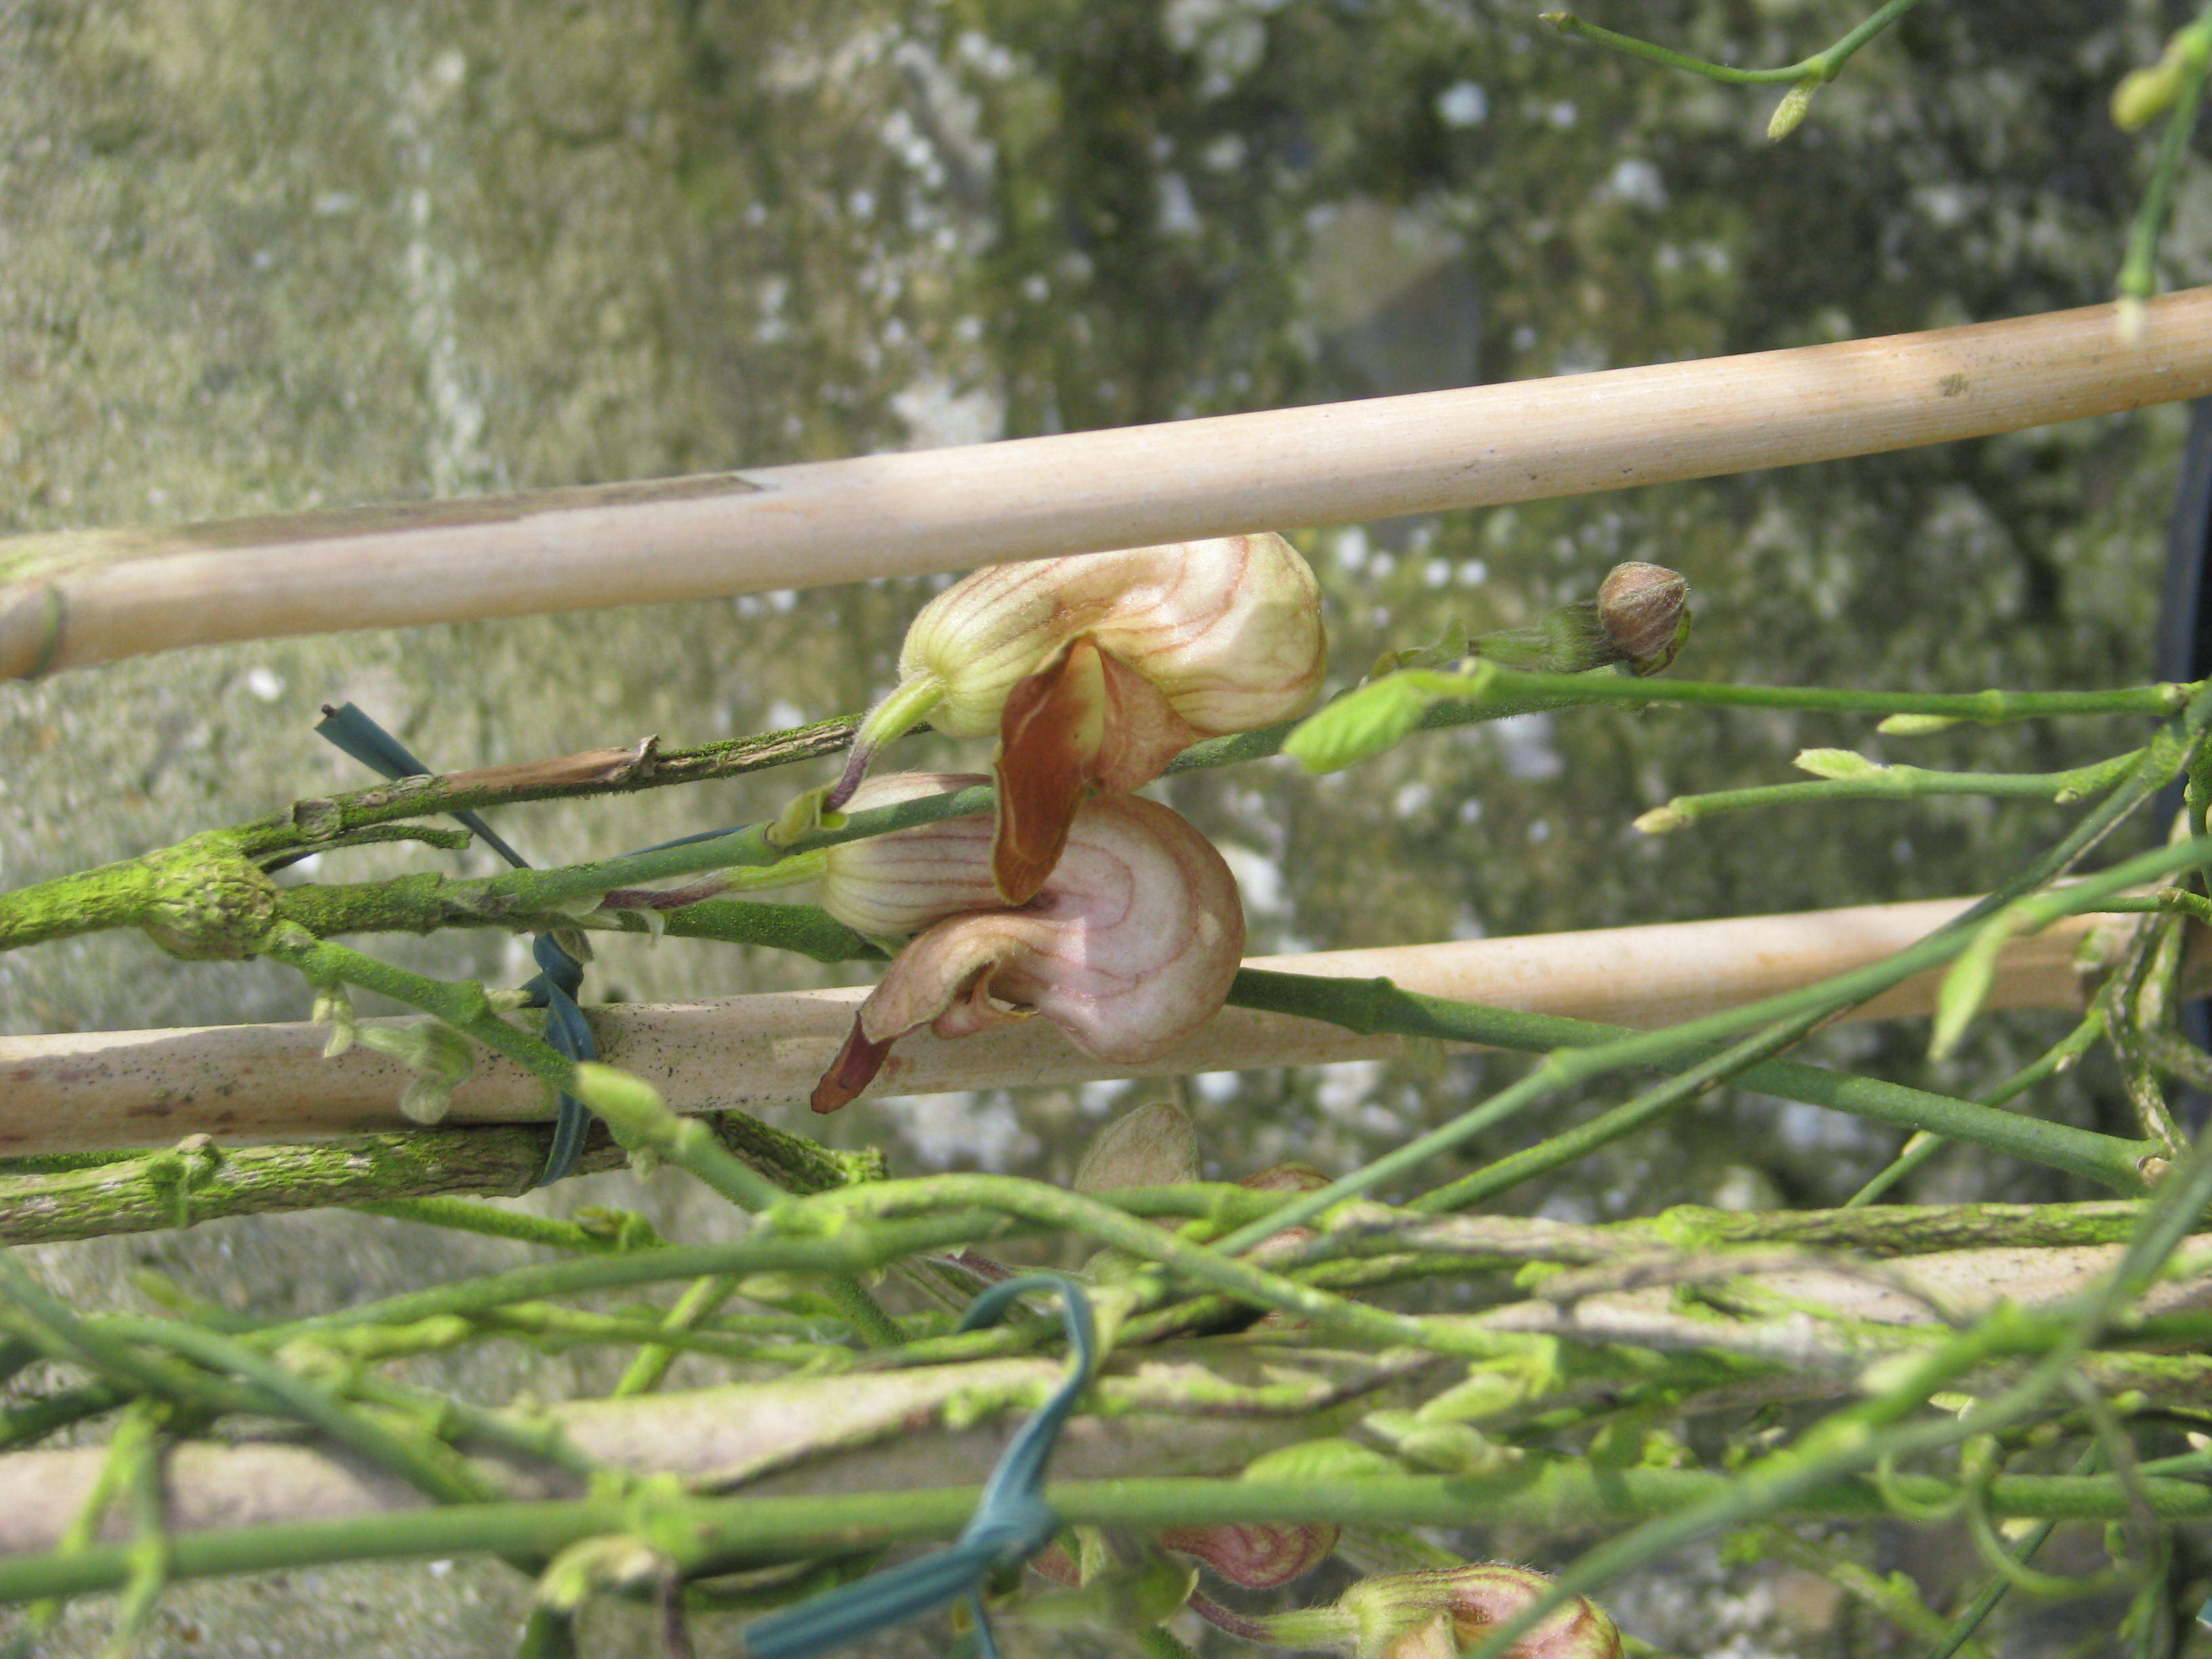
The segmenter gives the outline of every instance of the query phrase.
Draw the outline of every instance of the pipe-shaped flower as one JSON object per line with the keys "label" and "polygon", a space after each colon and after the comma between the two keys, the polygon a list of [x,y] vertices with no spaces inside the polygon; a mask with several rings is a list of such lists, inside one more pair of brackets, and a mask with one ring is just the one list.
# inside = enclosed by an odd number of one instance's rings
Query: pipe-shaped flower
{"label": "pipe-shaped flower", "polygon": [[1326,664],[1318,587],[1304,560],[1279,535],[1262,533],[986,568],[963,580],[929,603],[911,623],[900,657],[901,684],[861,724],[845,775],[824,799],[830,810],[847,805],[879,746],[924,717],[950,736],[1001,735],[994,876],[1004,902],[1026,902],[1048,875],[1086,789],[1122,793],[1151,779],[1193,741],[1288,720],[1310,703]]}
{"label": "pipe-shaped flower", "polygon": [[948,1039],[1038,1014],[1060,1028],[1084,1053],[1115,1063],[1140,1063],[1164,1053],[1202,1026],[1222,1005],[1242,956],[1245,926],[1235,881],[1217,850],[1174,811],[1142,798],[1113,797],[1085,804],[1070,829],[1066,851],[1042,890],[1021,907],[967,912],[937,921],[905,945],[857,1013],[853,1031],[811,1097],[817,1112],[836,1110],[868,1086],[897,1038],[925,1024]]}
{"label": "pipe-shaped flower", "polygon": [[[953,915],[997,907],[1001,903],[991,872],[992,820],[976,813],[833,846],[817,854],[817,902],[839,921],[871,939],[903,938]],[[847,806],[850,811],[881,808],[989,782],[988,777],[975,774],[896,773],[868,779],[856,788]]]}

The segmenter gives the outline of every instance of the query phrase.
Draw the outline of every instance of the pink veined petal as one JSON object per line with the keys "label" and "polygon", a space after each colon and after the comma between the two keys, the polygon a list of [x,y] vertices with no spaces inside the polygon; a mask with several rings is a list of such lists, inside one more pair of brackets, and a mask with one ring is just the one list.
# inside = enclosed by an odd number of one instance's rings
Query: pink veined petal
{"label": "pink veined petal", "polygon": [[994,769],[999,787],[992,869],[999,896],[1008,904],[1024,903],[1042,889],[1060,855],[1077,811],[1091,786],[1124,793],[1149,781],[1200,735],[1177,716],[1163,693],[1144,675],[1087,635],[1079,635],[1012,689],[1002,715],[1000,751]]}
{"label": "pink veined petal", "polygon": [[1051,880],[1029,905],[949,916],[908,944],[859,1011],[853,1034],[814,1095],[817,1110],[835,1110],[867,1086],[897,1037],[930,1023],[940,1037],[957,1037],[1034,1012],[1061,1029],[1085,1053],[1120,1064],[1152,1060],[1191,1036],[1219,1009],[1241,959],[1245,927],[1232,876],[1212,846],[1170,810],[1139,798],[1119,797],[1084,805]]}

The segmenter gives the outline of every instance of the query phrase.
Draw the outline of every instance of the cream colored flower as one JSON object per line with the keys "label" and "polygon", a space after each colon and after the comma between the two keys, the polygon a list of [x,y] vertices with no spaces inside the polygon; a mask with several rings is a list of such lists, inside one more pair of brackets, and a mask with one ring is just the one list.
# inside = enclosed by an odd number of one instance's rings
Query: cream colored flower
{"label": "cream colored flower", "polygon": [[935,921],[904,947],[857,1013],[854,1030],[811,1097],[816,1111],[832,1111],[856,1097],[875,1078],[896,1039],[925,1024],[946,1039],[1037,1015],[1051,1021],[1085,1053],[1117,1064],[1153,1060],[1195,1032],[1222,1005],[1243,955],[1245,926],[1234,879],[1213,846],[1170,809],[1138,797],[1092,800],[1075,816],[1064,855],[1041,890],[1023,906],[970,911]]}
{"label": "cream colored flower", "polygon": [[993,870],[1002,900],[1021,903],[1038,890],[1057,857],[1077,805],[1089,789],[1124,793],[1150,780],[1193,741],[1288,720],[1311,702],[1326,663],[1317,585],[1303,559],[1280,536],[1265,533],[991,567],[973,574],[931,601],[910,625],[900,658],[901,685],[862,722],[846,773],[823,803],[836,810],[850,802],[878,748],[924,718],[951,736],[1000,735],[999,808]]}

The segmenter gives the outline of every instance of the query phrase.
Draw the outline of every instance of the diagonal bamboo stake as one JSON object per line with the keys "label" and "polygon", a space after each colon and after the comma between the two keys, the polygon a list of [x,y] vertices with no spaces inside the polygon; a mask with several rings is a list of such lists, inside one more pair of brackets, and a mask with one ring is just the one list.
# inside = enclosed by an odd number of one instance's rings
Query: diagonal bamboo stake
{"label": "diagonal bamboo stake", "polygon": [[[307,1138],[406,1127],[396,1104],[410,1078],[399,1062],[362,1048],[325,1060],[324,1030],[301,1024],[0,1037],[0,1155],[170,1144],[196,1132],[228,1142]],[[1969,900],[1939,900],[1768,916],[1262,958],[1249,966],[1314,975],[1390,979],[1404,990],[1510,1008],[1645,1027],[1678,1022],[1796,988],[1890,956],[1960,912]],[[604,1056],[653,1084],[671,1103],[690,1111],[781,1104],[803,1100],[843,1040],[864,988],[752,995],[694,1004],[615,1006],[591,1011]],[[1039,1020],[947,1043],[921,1032],[902,1040],[868,1096],[922,1094],[1390,1057],[1403,1051],[1404,1038],[1366,1036],[1318,1022],[1230,1007],[1190,1041],[1149,1064],[1118,1066],[1086,1058]],[[1990,1006],[2075,1008],[2081,1000],[2072,957],[2096,919],[2081,916],[2007,945]],[[537,1121],[548,1115],[541,1086],[518,1066],[490,1055],[453,1096],[453,1122]],[[1865,1005],[1854,1018],[1892,1018],[1930,1012],[1936,981],[1923,975]]]}
{"label": "diagonal bamboo stake", "polygon": [[1422,394],[702,477],[171,528],[58,532],[0,543],[0,679],[194,644],[805,587],[1176,539],[1541,499],[1893,450],[2039,425],[2212,393],[2212,288],[2149,301],[2140,345],[2123,344],[2111,305],[1874,339]]}

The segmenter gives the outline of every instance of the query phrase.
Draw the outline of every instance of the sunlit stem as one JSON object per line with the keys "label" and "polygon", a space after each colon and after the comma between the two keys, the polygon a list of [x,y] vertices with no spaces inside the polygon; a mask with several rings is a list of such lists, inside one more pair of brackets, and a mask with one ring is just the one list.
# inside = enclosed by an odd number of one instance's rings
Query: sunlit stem
{"label": "sunlit stem", "polygon": [[825,797],[824,806],[832,811],[844,806],[866,775],[878,750],[921,724],[941,701],[948,690],[940,676],[926,671],[902,682],[866,714],[856,730],[844,772]]}
{"label": "sunlit stem", "polygon": [[1831,81],[1856,52],[1918,3],[1918,0],[1889,0],[1881,8],[1822,52],[1788,65],[1764,70],[1747,70],[1716,64],[1594,25],[1564,11],[1542,14],[1544,20],[1565,34],[1589,40],[1617,52],[1730,84],[1770,84]]}
{"label": "sunlit stem", "polygon": [[2169,211],[2174,183],[2187,151],[2212,62],[2212,7],[2185,34],[2189,49],[2180,53],[2174,95],[2144,197],[2130,228],[2127,249],[2116,289],[2123,302],[2141,302],[2154,293],[2156,253]]}

